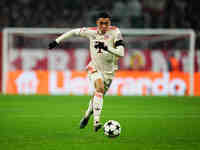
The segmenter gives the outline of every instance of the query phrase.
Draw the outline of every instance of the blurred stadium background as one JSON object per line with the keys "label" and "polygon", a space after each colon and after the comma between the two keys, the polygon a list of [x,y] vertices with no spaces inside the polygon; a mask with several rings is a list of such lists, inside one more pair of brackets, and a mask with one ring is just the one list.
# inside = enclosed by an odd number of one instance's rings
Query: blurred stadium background
{"label": "blurred stadium background", "polygon": [[[199,36],[198,8],[196,8],[195,2],[180,0],[175,1],[165,0],[156,1],[152,0],[147,1],[143,0],[92,1],[85,2],[76,0],[72,2],[62,0],[57,2],[46,0],[42,1],[20,0],[14,2],[2,0],[0,4],[1,8],[0,18],[1,36],[1,48],[1,62],[3,66],[1,87],[4,93],[11,93],[15,94],[19,93],[60,94],[88,94],[88,88],[85,74],[79,75],[73,71],[84,71],[84,68],[90,59],[88,52],[88,41],[81,39],[72,39],[67,41],[57,50],[51,52],[47,50],[48,43],[62,33],[71,28],[90,26],[95,26],[94,16],[98,11],[105,10],[109,11],[113,15],[112,23],[122,29],[153,29],[154,34],[143,34],[147,31],[139,35],[135,35],[135,31],[126,31],[133,35],[127,35],[123,32],[126,43],[126,56],[119,61],[120,71],[129,71],[128,76],[122,77],[124,73],[119,73],[113,83],[109,94],[117,95],[200,95],[199,80],[200,63]],[[172,29],[176,30],[185,29],[193,29],[196,34],[195,41],[195,46],[187,34],[178,35],[174,31],[174,35],[158,34],[157,29]],[[35,70],[46,71],[69,71],[70,76],[76,76],[71,86],[67,81],[68,79],[65,74],[30,72]],[[40,28],[40,30],[29,30],[25,33],[19,32],[19,28]],[[11,32],[4,33],[6,27],[13,28]],[[196,48],[194,54],[190,52],[191,46]],[[129,73],[133,71],[142,73],[137,74]],[[45,83],[43,79],[48,79],[49,83]],[[55,28],[62,28],[63,30],[55,30]],[[34,34],[40,32],[40,35]],[[134,84],[127,84],[130,82]]]}
{"label": "blurred stadium background", "polygon": [[[74,0],[73,2],[61,0],[57,2],[46,0],[41,1],[23,0],[12,1],[2,0],[0,4],[1,52],[1,67],[6,68],[1,74],[4,78],[1,84],[4,88],[4,92],[11,93],[28,93],[33,92],[47,94],[51,89],[37,85],[42,91],[36,88],[36,82],[32,83],[28,83],[28,77],[33,79],[30,75],[19,75],[20,73],[13,73],[13,71],[47,70],[56,71],[69,70],[83,71],[90,58],[87,51],[88,49],[87,42],[82,39],[73,39],[66,42],[55,52],[47,52],[47,44],[57,36],[65,31],[47,35],[54,28],[72,28],[90,26],[95,26],[95,22],[94,17],[97,12],[103,10],[109,11],[112,15],[112,24],[117,26],[121,29],[192,29],[196,32],[195,45],[195,52],[194,57],[190,57],[189,50],[191,42],[187,34],[176,37],[176,32],[173,37],[162,35],[149,35],[137,36],[125,37],[126,43],[126,56],[119,61],[120,70],[146,72],[136,77],[133,75],[137,80],[131,82],[139,82],[143,87],[143,92],[139,91],[129,91],[129,93],[126,88],[124,94],[121,92],[110,92],[110,94],[127,95],[142,95],[146,94],[155,95],[189,95],[192,82],[194,85],[193,91],[194,95],[200,95],[200,90],[197,84],[199,81],[200,61],[200,46],[198,41],[199,37],[199,17],[198,8],[195,2],[191,1],[179,0],[175,1],[171,0],[147,0],[138,0],[94,1],[84,1]],[[30,34],[23,37],[23,33],[13,33],[11,37],[3,36],[3,29],[8,27],[23,28],[45,28],[50,30],[45,34],[38,35]],[[178,82],[171,84],[167,84],[159,89],[152,88],[152,86],[156,86],[151,78],[151,74],[155,74],[160,77],[168,78],[172,81],[177,75],[184,83],[176,84]],[[79,86],[86,92],[81,91],[75,94],[88,93],[87,87],[83,87],[88,82],[84,80]],[[143,83],[148,84],[143,79],[141,83],[138,79],[139,77],[143,78],[147,77],[150,81],[151,87],[144,87]],[[193,64],[194,78],[190,81],[188,73],[191,73],[191,58],[194,58]],[[122,91],[127,84],[123,81],[116,80],[113,86],[117,84],[118,88],[122,84]],[[26,88],[22,88],[24,84],[32,86],[32,90]],[[27,77],[26,83],[21,82],[20,78]],[[171,92],[160,92],[170,87]],[[164,73],[168,72],[175,72],[179,72],[173,75]],[[144,76],[147,71],[152,73],[148,76]],[[47,78],[48,75],[41,75],[42,77]],[[64,92],[60,91],[60,94],[65,94],[66,88]],[[42,34],[47,30],[40,30]],[[154,72],[161,72],[160,76]],[[8,54],[4,55],[3,50]],[[132,87],[133,90],[138,88]],[[2,45],[7,46],[3,48]],[[165,84],[164,82],[159,84]],[[58,86],[62,86],[62,83]],[[83,59],[78,59],[80,57]]]}
{"label": "blurred stadium background", "polygon": [[[92,0],[85,1],[81,0],[60,0],[56,1],[50,0],[17,0],[13,1],[0,0],[0,88],[1,92],[0,99],[0,148],[10,150],[26,149],[30,150],[43,149],[107,149],[125,149],[180,150],[195,150],[200,149],[199,111],[200,103],[199,99],[200,93],[200,36],[199,32],[200,26],[200,10],[197,1],[187,0]],[[120,69],[117,74],[105,99],[102,117],[103,122],[111,119],[120,121],[122,128],[122,135],[115,140],[105,138],[102,131],[96,134],[92,132],[92,123],[84,130],[78,130],[79,121],[84,113],[89,99],[89,91],[87,77],[84,69],[90,59],[88,51],[88,41],[81,38],[72,38],[61,44],[59,48],[49,51],[47,46],[49,42],[65,31],[73,28],[95,26],[94,15],[103,10],[109,11],[112,16],[112,24],[120,28],[124,36],[126,44],[126,54],[119,62]],[[194,47],[194,53],[190,50]]]}

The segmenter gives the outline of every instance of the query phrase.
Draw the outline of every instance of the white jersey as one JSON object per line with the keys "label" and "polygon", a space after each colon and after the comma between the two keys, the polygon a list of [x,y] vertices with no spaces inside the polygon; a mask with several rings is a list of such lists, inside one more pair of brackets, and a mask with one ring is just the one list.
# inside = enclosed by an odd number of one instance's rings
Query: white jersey
{"label": "white jersey", "polygon": [[[122,39],[121,33],[117,27],[115,27],[111,26],[109,30],[104,34],[100,34],[96,27],[90,28],[86,28],[74,29],[70,31],[65,33],[56,39],[56,42],[60,43],[59,42],[72,36],[73,35],[79,35],[79,36],[88,38],[90,41],[90,50],[91,60],[87,68],[90,72],[93,72],[98,71],[104,74],[113,74],[118,68],[118,63],[117,61],[119,56],[124,56],[124,47],[122,46],[115,47],[115,42]],[[108,47],[108,51],[107,51],[100,49],[96,49],[95,46],[95,42],[98,41],[104,42],[104,44]]]}

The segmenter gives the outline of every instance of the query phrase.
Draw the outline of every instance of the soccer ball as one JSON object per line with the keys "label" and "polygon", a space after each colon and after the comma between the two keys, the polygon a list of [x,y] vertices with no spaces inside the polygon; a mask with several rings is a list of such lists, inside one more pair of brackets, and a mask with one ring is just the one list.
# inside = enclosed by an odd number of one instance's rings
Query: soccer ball
{"label": "soccer ball", "polygon": [[115,137],[120,135],[121,129],[119,122],[114,120],[111,120],[107,121],[104,125],[104,134],[109,137]]}

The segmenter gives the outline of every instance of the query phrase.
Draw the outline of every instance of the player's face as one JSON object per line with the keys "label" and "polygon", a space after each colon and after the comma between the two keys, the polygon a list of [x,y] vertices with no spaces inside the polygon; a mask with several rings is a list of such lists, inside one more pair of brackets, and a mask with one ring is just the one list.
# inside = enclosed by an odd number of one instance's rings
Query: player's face
{"label": "player's face", "polygon": [[101,32],[102,33],[104,34],[105,33],[109,30],[109,26],[111,25],[111,22],[109,18],[100,18],[97,20],[97,24],[98,28]]}

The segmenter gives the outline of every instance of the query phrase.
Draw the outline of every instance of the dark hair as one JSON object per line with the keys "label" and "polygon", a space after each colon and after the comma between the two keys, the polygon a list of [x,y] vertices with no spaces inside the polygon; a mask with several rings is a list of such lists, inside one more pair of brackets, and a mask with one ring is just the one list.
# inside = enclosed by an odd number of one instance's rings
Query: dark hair
{"label": "dark hair", "polygon": [[96,20],[98,20],[100,18],[107,18],[111,19],[111,15],[107,12],[101,12],[96,15]]}

